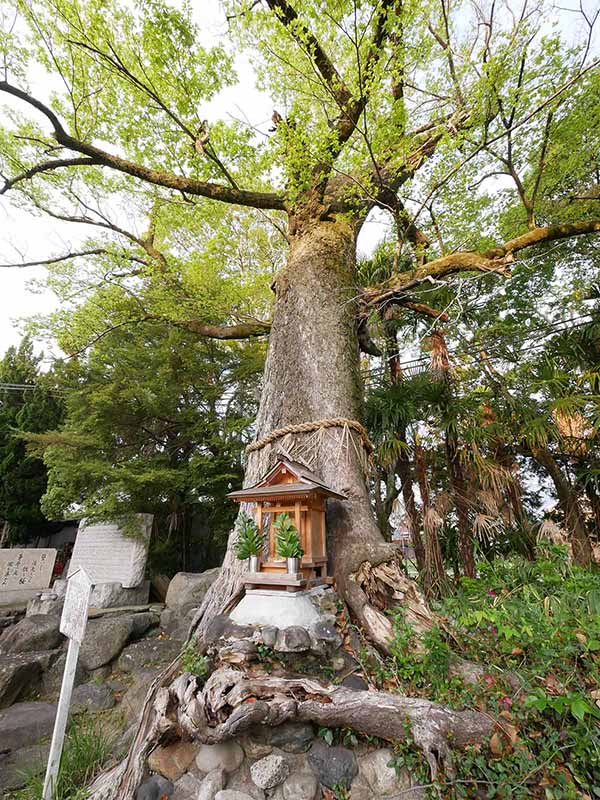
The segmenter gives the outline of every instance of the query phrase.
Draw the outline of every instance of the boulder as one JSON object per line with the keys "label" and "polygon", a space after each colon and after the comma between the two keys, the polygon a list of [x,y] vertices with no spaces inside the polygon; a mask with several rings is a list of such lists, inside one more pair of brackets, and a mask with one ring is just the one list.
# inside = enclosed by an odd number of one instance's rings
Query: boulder
{"label": "boulder", "polygon": [[125,672],[131,672],[149,667],[168,664],[179,655],[183,644],[181,640],[150,638],[128,645],[122,652],[116,664],[118,670]]}
{"label": "boulder", "polygon": [[136,614],[128,614],[117,616],[108,616],[88,621],[85,637],[80,650],[80,659],[84,667],[90,671],[102,666],[108,663],[118,656],[129,639],[140,637],[152,625],[158,623],[158,616],[151,612]]}
{"label": "boulder", "polygon": [[345,783],[349,788],[358,771],[358,765],[354,752],[346,748],[339,746],[329,746],[321,740],[316,740],[308,754],[309,763],[320,783],[331,789],[338,784]]}
{"label": "boulder", "polygon": [[99,583],[95,585],[92,591],[90,599],[90,608],[100,609],[101,608],[114,608],[130,606],[144,605],[148,603],[150,590],[150,581],[142,581],[138,586],[127,588],[123,587],[121,583],[117,582],[109,582]]}
{"label": "boulder", "polygon": [[227,776],[227,790],[238,792],[244,796],[248,796],[254,800],[265,800],[266,795],[270,795],[271,791],[266,792],[255,784],[251,776],[249,762],[244,761],[238,770]]}
{"label": "boulder", "polygon": [[103,618],[96,620],[89,620],[86,631],[84,640],[81,646],[79,658],[86,669],[93,670],[108,663],[118,656],[132,634],[133,628],[133,623],[130,616],[120,616]]}
{"label": "boulder", "polygon": [[225,787],[226,778],[225,771],[218,769],[207,774],[201,784],[198,792],[194,800],[214,800],[217,793]]}
{"label": "boulder", "polygon": [[311,723],[293,722],[288,722],[273,728],[271,736],[271,744],[289,753],[302,753],[307,751],[310,747],[314,739],[314,732]]}
{"label": "boulder", "polygon": [[149,629],[159,625],[160,615],[150,611],[145,611],[143,612],[135,613],[131,615],[132,628],[131,635],[131,639],[138,639],[147,633]]}
{"label": "boulder", "polygon": [[170,798],[174,791],[174,784],[169,780],[160,775],[153,775],[142,783],[137,790],[136,795],[136,800],[163,800],[163,798]]}
{"label": "boulder", "polygon": [[218,792],[215,796],[214,800],[255,800],[252,796],[244,792],[234,790],[226,789]]}
{"label": "boulder", "polygon": [[0,709],[8,707],[22,696],[29,689],[38,686],[43,670],[47,669],[56,657],[56,652],[40,652],[36,653],[18,653],[0,656]]}
{"label": "boulder", "polygon": [[320,796],[319,783],[313,772],[308,768],[304,768],[291,773],[281,785],[277,789],[273,796],[273,800],[314,800]]}
{"label": "boulder", "polygon": [[247,758],[253,760],[265,757],[272,752],[273,748],[267,741],[255,738],[250,731],[250,733],[238,738],[238,741],[241,745]]}
{"label": "boulder", "polygon": [[219,659],[223,662],[231,664],[238,665],[249,663],[255,659],[257,649],[254,642],[244,639],[239,640],[235,640],[224,646],[219,649]]}
{"label": "boulder", "polygon": [[121,707],[127,719],[131,722],[137,720],[143,707],[145,698],[152,682],[159,673],[160,669],[155,668],[141,670],[132,675],[133,680],[130,686],[123,696]]}
{"label": "boulder", "polygon": [[[66,661],[66,652],[61,650],[49,668],[45,669],[42,678],[42,689],[45,695],[49,695],[58,694],[60,690]],[[75,673],[74,686],[77,686],[89,680],[90,675],[83,665],[80,658],[78,659]]]}
{"label": "boulder", "polygon": [[19,749],[5,755],[0,755],[0,796],[4,797],[10,791],[22,788],[25,784],[29,775],[34,774],[44,774],[46,767],[50,747],[49,743],[38,745],[33,745]]}
{"label": "boulder", "polygon": [[399,776],[393,767],[387,766],[393,757],[392,751],[386,747],[363,754],[359,759],[359,772],[351,796],[354,799],[378,797],[401,796],[410,800],[419,796],[419,790],[410,791],[411,787],[411,779],[407,770],[402,770]]}
{"label": "boulder", "polygon": [[254,627],[247,625],[240,625],[236,623],[227,615],[222,614],[214,616],[208,625],[204,637],[204,641],[208,644],[215,644],[221,640],[248,639],[252,639],[254,634]]}
{"label": "boulder", "polygon": [[241,764],[244,758],[244,754],[242,749],[234,740],[213,745],[202,744],[196,757],[196,765],[201,772],[208,773],[217,769],[221,769],[228,773],[234,772]]}
{"label": "boulder", "polygon": [[56,705],[42,702],[25,702],[16,704],[0,712],[0,753],[16,750],[38,742],[52,733],[56,711]]}
{"label": "boulder", "polygon": [[5,630],[0,639],[0,653],[16,653],[51,650],[59,646],[64,639],[59,630],[59,616],[40,614],[26,617],[16,624]]}
{"label": "boulder", "polygon": [[39,597],[36,597],[30,600],[27,606],[26,616],[43,615],[48,615],[61,616],[64,603],[64,597],[58,597],[56,594],[48,592],[49,593],[41,593]]}
{"label": "boulder", "polygon": [[181,609],[176,608],[170,609],[165,607],[162,611],[160,618],[160,628],[172,638],[186,640],[195,616],[198,610],[195,606],[184,614],[181,613]]}
{"label": "boulder", "polygon": [[185,609],[184,614],[191,608],[198,607],[201,603],[208,590],[219,574],[220,568],[219,567],[200,573],[186,573],[182,572],[175,575],[170,582],[165,601],[167,608],[174,608]]}
{"label": "boulder", "polygon": [[148,765],[151,770],[160,774],[173,781],[177,781],[188,769],[192,763],[198,751],[198,745],[189,742],[181,741],[177,741],[173,743],[165,746],[159,746],[153,751],[148,759]]}
{"label": "boulder", "polygon": [[335,624],[335,618],[327,618],[318,621],[312,626],[311,631],[312,636],[319,642],[324,644],[328,649],[336,649],[342,645],[342,638]]}
{"label": "boulder", "polygon": [[392,751],[386,748],[382,748],[368,753],[360,758],[359,767],[359,777],[371,787],[373,793],[381,795],[392,794],[399,791],[396,773],[393,767],[387,766],[393,757]]}
{"label": "boulder", "polygon": [[367,683],[364,679],[359,676],[353,674],[349,675],[343,679],[341,685],[346,688],[351,689],[355,691],[367,691],[369,687]]}
{"label": "boulder", "polygon": [[105,684],[91,682],[81,684],[73,690],[70,709],[71,713],[80,713],[85,711],[94,713],[112,708],[116,702],[111,688]]}
{"label": "boulder", "polygon": [[278,628],[274,626],[264,626],[259,629],[257,636],[257,640],[266,646],[272,648],[275,646],[278,634]]}
{"label": "boulder", "polygon": [[289,765],[285,758],[279,755],[273,754],[265,757],[256,762],[251,766],[250,771],[253,782],[261,789],[271,789],[282,783],[287,777],[290,771]]}
{"label": "boulder", "polygon": [[200,779],[190,773],[185,773],[175,782],[174,789],[172,796],[172,800],[198,800],[198,795],[201,785]]}
{"label": "boulder", "polygon": [[310,637],[306,629],[300,626],[290,626],[279,631],[274,649],[279,652],[303,652],[309,650],[311,646],[311,642]]}

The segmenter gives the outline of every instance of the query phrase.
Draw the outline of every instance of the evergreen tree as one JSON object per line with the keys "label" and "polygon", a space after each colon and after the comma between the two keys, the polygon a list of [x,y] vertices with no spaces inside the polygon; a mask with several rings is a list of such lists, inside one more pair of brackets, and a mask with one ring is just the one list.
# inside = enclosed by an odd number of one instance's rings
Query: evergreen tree
{"label": "evergreen tree", "polygon": [[43,453],[48,470],[48,487],[41,504],[48,515],[73,514],[94,519],[115,520],[133,528],[133,513],[146,512],[155,516],[151,555],[157,569],[166,574],[218,565],[237,509],[224,496],[242,481],[242,450],[251,437],[249,429],[256,410],[255,390],[264,355],[260,344],[222,345],[210,340],[200,340],[187,332],[147,322],[136,331],[103,338],[65,372],[66,418],[61,430],[27,437]]}
{"label": "evergreen tree", "polygon": [[40,502],[47,485],[47,471],[42,459],[29,452],[22,434],[30,431],[41,433],[57,428],[63,413],[63,404],[58,394],[53,389],[51,376],[40,373],[39,368],[42,356],[34,355],[33,344],[29,337],[24,337],[18,347],[10,347],[0,362],[0,522],[4,527],[4,543],[25,543],[47,535],[50,531],[49,523],[41,508]]}

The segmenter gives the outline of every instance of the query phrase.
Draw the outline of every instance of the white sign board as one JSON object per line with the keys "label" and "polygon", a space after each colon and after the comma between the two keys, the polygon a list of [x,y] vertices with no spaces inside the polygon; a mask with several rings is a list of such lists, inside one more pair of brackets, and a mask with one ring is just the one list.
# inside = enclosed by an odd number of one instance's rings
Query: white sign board
{"label": "white sign board", "polygon": [[57,553],[56,549],[11,548],[7,549],[0,549],[0,592],[7,591],[29,589],[34,590],[47,588],[50,584]]}
{"label": "white sign board", "polygon": [[81,644],[84,638],[86,628],[90,598],[93,587],[91,580],[83,568],[79,568],[69,579],[60,624],[60,631],[70,639]]}
{"label": "white sign board", "polygon": [[124,536],[117,524],[109,523],[87,524],[85,520],[81,520],[69,568],[69,578],[79,568],[84,568],[94,584],[119,582],[125,588],[133,588],[139,586],[144,578],[152,521],[153,517],[149,514],[139,514],[138,518],[140,523],[140,536]]}
{"label": "white sign board", "polygon": [[79,569],[68,581],[64,607],[60,624],[60,631],[69,638],[69,642],[60,694],[42,795],[42,800],[53,800],[55,793],[71,699],[80,645],[85,635],[89,603],[93,584],[84,569]]}

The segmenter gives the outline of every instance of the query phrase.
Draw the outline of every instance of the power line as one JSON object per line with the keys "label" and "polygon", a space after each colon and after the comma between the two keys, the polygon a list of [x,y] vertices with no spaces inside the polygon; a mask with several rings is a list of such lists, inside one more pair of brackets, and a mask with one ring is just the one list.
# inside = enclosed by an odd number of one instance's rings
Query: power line
{"label": "power line", "polygon": [[[600,315],[600,311],[592,311],[569,320],[560,320],[542,327],[528,331],[526,336],[516,342],[517,346],[520,342],[520,352],[529,352],[545,346],[545,341],[534,343],[527,349],[523,345],[533,336],[540,333],[544,339],[556,334],[578,329],[592,322],[594,318]],[[483,360],[503,360],[505,356],[499,355],[495,356],[488,351],[502,343],[504,337],[498,335],[487,342],[483,342],[474,349],[470,348],[464,349],[455,349],[447,351],[449,356],[462,355],[479,356],[482,350],[488,354]],[[420,374],[428,371],[427,366],[430,361],[429,356],[421,356],[417,358],[408,360],[399,364],[400,369],[406,373]],[[386,364],[362,371],[365,376],[375,375],[386,371]],[[571,324],[579,320],[583,320],[577,324]],[[426,367],[419,371],[418,367]]]}
{"label": "power line", "polygon": [[[38,384],[28,384],[6,383],[0,383],[0,392],[29,392],[33,391],[41,385]],[[53,388],[41,387],[47,392],[51,394],[63,395],[66,394],[66,390],[57,388]]]}

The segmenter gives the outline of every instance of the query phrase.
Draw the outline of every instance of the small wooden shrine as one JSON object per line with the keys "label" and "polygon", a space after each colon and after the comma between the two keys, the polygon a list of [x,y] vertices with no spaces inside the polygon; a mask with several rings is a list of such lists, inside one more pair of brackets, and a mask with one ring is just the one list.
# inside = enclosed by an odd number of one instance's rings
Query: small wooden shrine
{"label": "small wooden shrine", "polygon": [[[297,591],[327,582],[327,562],[325,516],[325,503],[328,498],[346,500],[346,496],[325,485],[320,478],[303,465],[286,459],[281,459],[255,486],[230,493],[229,497],[238,502],[254,504],[254,518],[260,532],[265,534],[266,558],[260,566],[260,571],[246,573],[244,581],[248,588],[270,587]],[[286,559],[277,555],[273,524],[278,515],[286,512],[289,514],[297,529],[303,553],[297,574],[288,573]]]}

